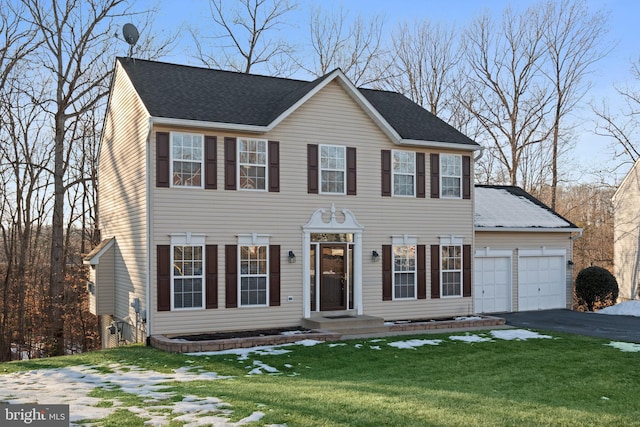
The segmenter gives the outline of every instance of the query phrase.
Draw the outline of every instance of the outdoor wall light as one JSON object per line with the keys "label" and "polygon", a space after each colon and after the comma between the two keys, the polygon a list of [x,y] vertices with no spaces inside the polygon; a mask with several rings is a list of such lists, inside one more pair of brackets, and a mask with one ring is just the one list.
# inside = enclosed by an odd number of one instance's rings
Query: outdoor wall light
{"label": "outdoor wall light", "polygon": [[371,254],[371,259],[373,262],[377,262],[379,259],[379,255],[377,251],[375,250],[373,250]]}
{"label": "outdoor wall light", "polygon": [[569,266],[573,266],[574,264],[575,263],[571,260],[568,260],[567,263]]}
{"label": "outdoor wall light", "polygon": [[288,262],[291,263],[295,263],[296,261],[296,257],[293,251],[291,249],[288,253]]}

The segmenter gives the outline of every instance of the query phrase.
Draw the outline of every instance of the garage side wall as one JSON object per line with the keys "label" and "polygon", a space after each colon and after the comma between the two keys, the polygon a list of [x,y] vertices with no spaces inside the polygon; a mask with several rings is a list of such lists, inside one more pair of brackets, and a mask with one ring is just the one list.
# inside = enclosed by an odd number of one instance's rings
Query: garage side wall
{"label": "garage side wall", "polygon": [[[511,261],[511,281],[512,285],[511,294],[512,311],[521,311],[530,310],[530,307],[522,307],[523,301],[527,301],[527,296],[522,293],[527,291],[522,288],[519,282],[519,257],[524,255],[528,256],[535,253],[565,254],[563,262],[565,271],[564,278],[565,289],[563,307],[571,309],[573,305],[573,265],[569,261],[573,261],[573,246],[570,233],[558,232],[534,232],[484,231],[476,230],[475,239],[475,248],[476,254],[486,251],[508,251],[512,252]],[[540,275],[544,276],[548,272],[540,271]],[[546,266],[542,263],[540,268],[544,270]],[[474,292],[479,291],[474,283]]]}

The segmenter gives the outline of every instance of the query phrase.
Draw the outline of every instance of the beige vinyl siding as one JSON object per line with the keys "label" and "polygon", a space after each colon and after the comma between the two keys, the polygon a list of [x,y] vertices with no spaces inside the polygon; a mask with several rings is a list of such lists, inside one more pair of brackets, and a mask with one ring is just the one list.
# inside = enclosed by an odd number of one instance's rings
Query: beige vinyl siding
{"label": "beige vinyl siding", "polygon": [[116,287],[114,315],[115,319],[136,318],[129,304],[138,296],[144,309],[146,278],[145,274],[146,256],[146,162],[145,149],[148,130],[148,115],[121,66],[118,63],[105,122],[104,135],[100,148],[99,173],[99,191],[100,227],[103,238],[116,236],[116,242],[114,246],[115,278]]}
{"label": "beige vinyl siding", "polygon": [[625,178],[612,199],[614,212],[614,273],[619,286],[619,300],[639,299],[640,281],[640,208],[640,160],[634,166]]}
{"label": "beige vinyl siding", "polygon": [[93,281],[95,285],[95,301],[94,314],[101,315],[110,315],[114,314],[115,292],[115,245],[112,245],[105,253],[100,256],[99,264],[91,267],[91,273],[94,277]]}
{"label": "beige vinyl siding", "polygon": [[[153,313],[152,334],[175,333],[298,325],[303,315],[302,293],[303,273],[302,257],[303,227],[315,210],[321,208],[330,209],[333,202],[337,210],[350,209],[364,228],[362,243],[363,253],[363,304],[365,313],[390,319],[444,317],[472,312],[471,298],[442,298],[438,300],[404,301],[382,301],[382,262],[371,262],[371,250],[381,253],[382,244],[391,244],[391,236],[406,234],[418,237],[418,244],[425,245],[439,244],[439,237],[455,235],[464,238],[464,244],[473,244],[472,200],[430,199],[427,189],[427,198],[381,197],[381,150],[397,149],[424,152],[426,156],[426,184],[429,189],[429,153],[438,151],[394,145],[337,82],[329,84],[266,135],[241,134],[190,128],[182,130],[217,136],[218,170],[218,190],[159,188],[152,188],[152,229],[151,286],[155,288],[155,246],[170,243],[170,233],[206,233],[206,244],[218,244],[219,296],[219,309],[157,312],[155,291],[150,302]],[[281,307],[226,309],[224,287],[224,244],[236,244],[238,234],[254,233],[270,235],[270,244],[281,245]],[[254,191],[224,191],[224,140],[225,136],[261,138],[280,141],[280,193]],[[307,194],[307,144],[332,144],[357,148],[357,196],[317,194]],[[285,257],[290,249],[298,256],[298,262],[290,265]],[[176,130],[156,126],[153,132]],[[155,159],[155,144],[151,144],[151,158]],[[155,170],[151,170],[152,183],[155,178]],[[469,152],[447,152],[474,155]],[[427,269],[431,268],[427,253]]]}
{"label": "beige vinyl siding", "polygon": [[[566,260],[573,260],[573,247],[571,238],[571,233],[557,232],[518,232],[502,231],[498,232],[482,231],[476,231],[475,240],[475,250],[480,250],[484,248],[489,248],[492,250],[508,250],[512,251],[512,307],[513,311],[518,311],[518,254],[519,250],[539,249],[543,247],[550,250],[557,249],[566,250]],[[567,264],[566,269],[566,298],[567,308],[571,308],[573,300],[573,267]]]}

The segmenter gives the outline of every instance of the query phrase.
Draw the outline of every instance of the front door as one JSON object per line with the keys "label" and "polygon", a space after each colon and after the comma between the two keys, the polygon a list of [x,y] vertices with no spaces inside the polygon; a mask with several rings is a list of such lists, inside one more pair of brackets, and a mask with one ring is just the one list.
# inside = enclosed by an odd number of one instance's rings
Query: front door
{"label": "front door", "polygon": [[321,273],[320,280],[320,311],[346,310],[346,295],[348,287],[348,278],[346,264],[347,256],[347,244],[320,244],[320,250],[321,254],[320,259],[320,269]]}

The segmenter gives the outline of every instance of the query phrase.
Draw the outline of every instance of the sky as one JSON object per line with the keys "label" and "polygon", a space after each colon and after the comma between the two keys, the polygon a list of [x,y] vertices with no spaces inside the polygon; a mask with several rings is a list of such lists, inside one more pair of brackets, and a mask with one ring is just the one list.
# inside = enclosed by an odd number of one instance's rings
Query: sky
{"label": "sky", "polygon": [[[579,165],[581,171],[603,169],[611,169],[620,162],[610,162],[613,153],[610,147],[611,139],[594,134],[596,118],[585,102],[599,103],[605,98],[614,109],[618,100],[614,88],[633,81],[630,72],[631,61],[640,56],[640,26],[637,21],[640,16],[640,3],[636,0],[588,0],[590,10],[603,10],[609,13],[609,33],[606,42],[612,49],[608,56],[596,64],[590,77],[593,86],[584,99],[585,105],[575,112],[573,119],[577,124],[575,135],[576,148],[570,154]],[[289,15],[290,26],[282,30],[294,33],[294,39],[304,44],[305,35],[308,31],[308,21],[311,10],[320,6],[323,10],[336,11],[342,6],[352,16],[360,15],[367,16],[382,15],[385,19],[385,28],[390,31],[398,23],[425,19],[449,25],[454,25],[459,29],[464,28],[476,17],[485,11],[498,18],[508,5],[517,11],[539,2],[531,0],[366,0],[297,0],[298,8]],[[175,28],[181,28],[182,40],[174,54],[161,59],[168,62],[201,66],[189,53],[193,46],[191,36],[185,28],[189,26],[205,29],[210,24],[209,0],[159,0],[159,13],[154,27],[169,31]],[[623,178],[631,165],[626,165],[617,169],[607,182],[615,184]],[[576,172],[572,178],[589,182],[599,180],[597,176]],[[139,6],[158,4],[157,0],[138,0],[134,3]]]}
{"label": "sky", "polygon": [[[301,346],[325,345],[330,347],[345,348],[352,345],[363,351],[379,351],[388,346],[409,351],[426,346],[437,346],[443,343],[456,343],[461,346],[476,343],[492,343],[500,340],[517,341],[552,339],[556,337],[524,329],[507,329],[476,332],[456,333],[444,339],[407,339],[396,337],[326,343],[308,339],[284,345],[233,349],[215,352],[191,353],[184,366],[171,373],[163,373],[134,366],[126,366],[116,363],[98,367],[85,365],[64,367],[55,369],[41,369],[0,375],[0,401],[12,404],[36,403],[45,404],[70,404],[70,425],[76,426],[78,421],[85,419],[103,419],[123,407],[143,418],[148,418],[147,425],[167,425],[169,421],[181,421],[190,426],[238,426],[260,420],[270,408],[255,401],[256,406],[262,409],[237,422],[230,422],[229,417],[234,408],[218,397],[211,395],[205,397],[192,395],[178,396],[171,386],[171,382],[213,382],[232,378],[207,371],[198,365],[200,359],[220,355],[234,358],[245,367],[246,375],[277,375],[300,376],[309,366],[297,364],[290,357]],[[144,406],[126,406],[116,398],[110,398],[108,394],[91,396],[91,392],[96,388],[115,389],[144,399]],[[619,313],[614,305],[608,314],[626,314],[640,316],[640,301],[628,301]],[[640,344],[612,340],[606,345],[623,352],[640,352]],[[261,361],[263,355],[281,356],[290,362],[283,365],[282,371]],[[216,387],[211,383],[206,389],[215,394]]]}

